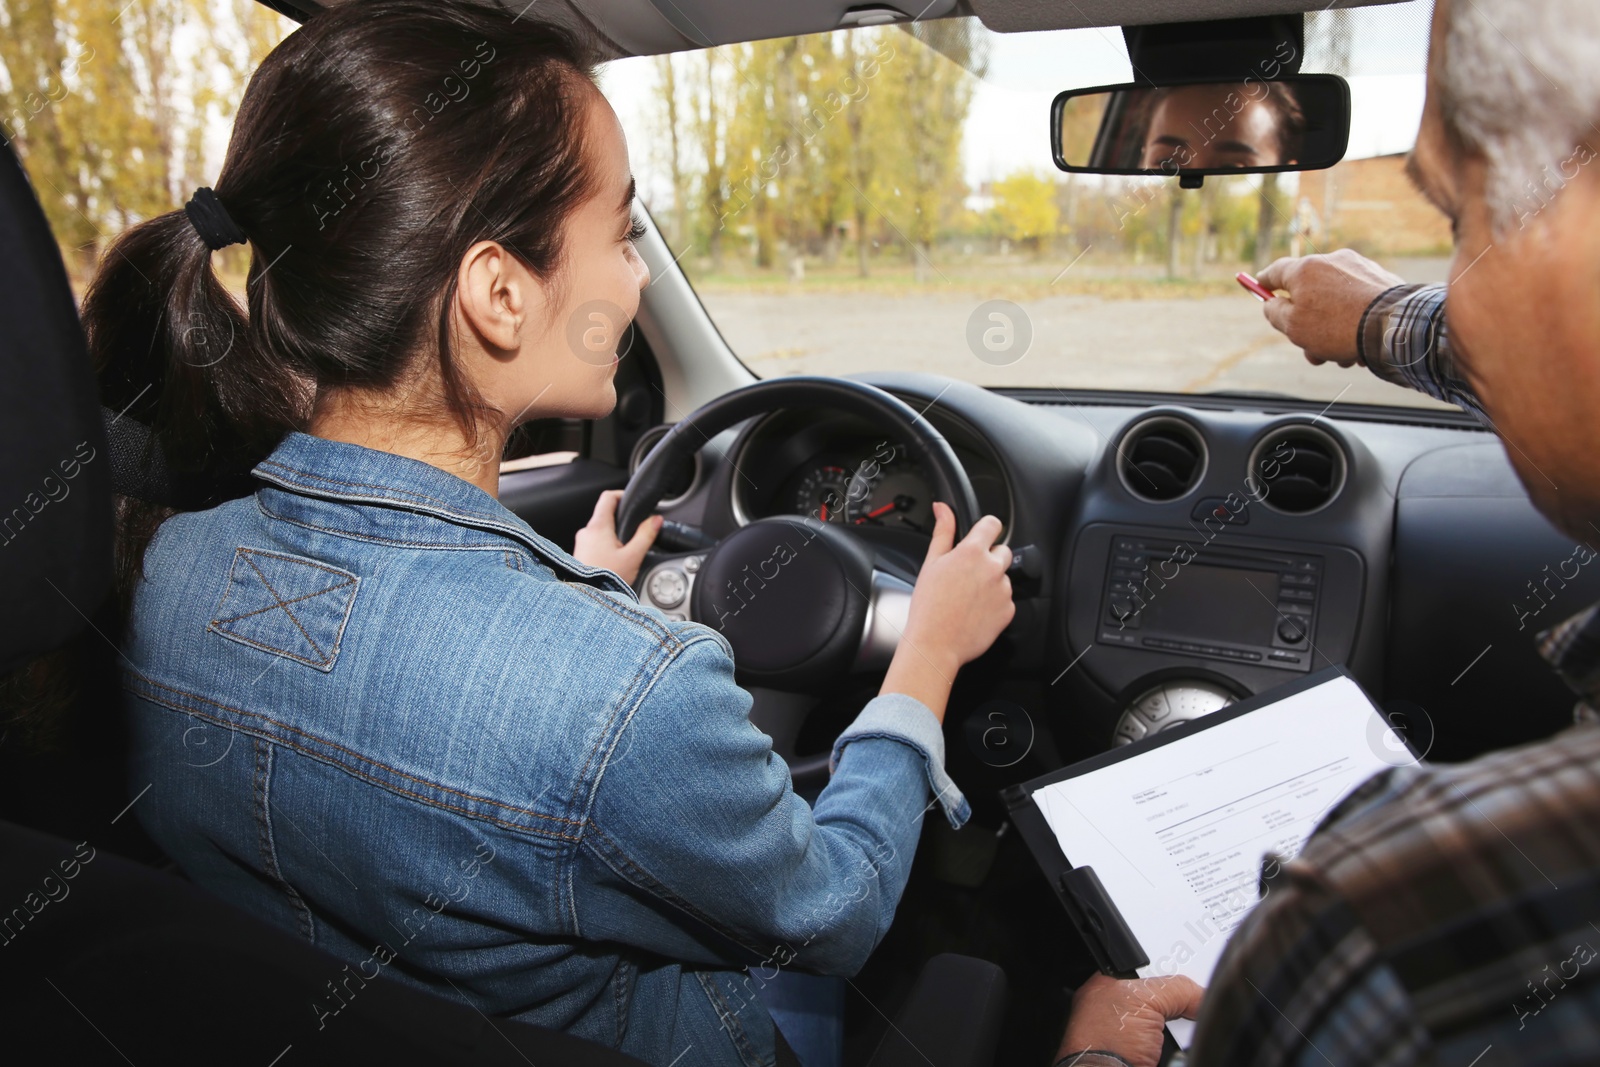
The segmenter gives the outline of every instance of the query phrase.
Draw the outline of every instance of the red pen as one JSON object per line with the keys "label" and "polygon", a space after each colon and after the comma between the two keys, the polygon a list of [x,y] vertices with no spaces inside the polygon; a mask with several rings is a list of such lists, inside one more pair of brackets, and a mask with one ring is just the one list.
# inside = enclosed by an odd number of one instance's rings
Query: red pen
{"label": "red pen", "polygon": [[1264,302],[1273,299],[1275,294],[1271,291],[1266,289],[1258,280],[1248,273],[1240,272],[1235,276],[1240,285]]}

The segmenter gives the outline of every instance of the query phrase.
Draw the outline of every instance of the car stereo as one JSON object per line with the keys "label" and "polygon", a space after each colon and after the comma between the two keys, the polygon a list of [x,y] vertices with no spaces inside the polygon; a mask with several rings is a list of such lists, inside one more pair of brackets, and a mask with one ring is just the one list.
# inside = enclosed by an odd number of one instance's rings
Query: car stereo
{"label": "car stereo", "polygon": [[1319,556],[1235,547],[1195,547],[1192,543],[1123,535],[1114,537],[1106,571],[1097,638],[1100,643],[1297,671],[1309,671],[1316,630],[1317,606],[1324,560]]}

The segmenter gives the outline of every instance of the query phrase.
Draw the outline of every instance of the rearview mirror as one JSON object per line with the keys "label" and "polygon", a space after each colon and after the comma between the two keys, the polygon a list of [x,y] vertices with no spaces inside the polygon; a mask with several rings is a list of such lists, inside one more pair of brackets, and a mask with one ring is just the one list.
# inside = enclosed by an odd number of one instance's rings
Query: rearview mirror
{"label": "rearview mirror", "polygon": [[1176,176],[1321,169],[1341,161],[1347,146],[1351,99],[1347,83],[1336,75],[1314,74],[1263,79],[1252,75],[1243,79],[1171,82],[1153,86],[1132,83],[1063,92],[1053,100],[1051,120],[1052,146],[1056,166],[1065,171],[1131,175],[1140,174]]}

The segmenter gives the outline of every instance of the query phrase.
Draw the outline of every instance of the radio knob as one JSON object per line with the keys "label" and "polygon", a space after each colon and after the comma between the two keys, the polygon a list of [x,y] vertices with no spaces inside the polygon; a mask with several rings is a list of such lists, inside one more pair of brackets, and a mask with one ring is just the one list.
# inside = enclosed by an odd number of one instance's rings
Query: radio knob
{"label": "radio knob", "polygon": [[1113,745],[1123,745],[1218,710],[1234,702],[1235,695],[1215,683],[1202,680],[1178,679],[1160,684],[1140,695],[1122,711],[1113,738]]}
{"label": "radio knob", "polygon": [[1303,640],[1307,634],[1305,628],[1298,620],[1291,618],[1282,618],[1277,627],[1277,634],[1284,641],[1288,643],[1297,643]]}

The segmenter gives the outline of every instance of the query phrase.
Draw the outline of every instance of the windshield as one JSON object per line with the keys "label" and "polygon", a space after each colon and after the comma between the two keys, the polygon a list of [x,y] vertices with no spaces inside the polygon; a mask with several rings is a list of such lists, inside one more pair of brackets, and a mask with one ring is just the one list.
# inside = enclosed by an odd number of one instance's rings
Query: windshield
{"label": "windshield", "polygon": [[1200,190],[1179,190],[1171,179],[1065,175],[1051,164],[1048,128],[1051,99],[1062,90],[1131,80],[1127,50],[1116,28],[994,35],[972,18],[852,30],[613,62],[602,71],[602,86],[627,131],[639,191],[676,258],[731,347],[757,375],[840,374],[878,368],[931,371],[983,385],[1172,392],[1257,391],[1317,400],[1443,407],[1430,399],[1357,370],[1311,365],[1264,321],[1260,304],[1233,279],[1278,257],[1352,247],[1411,281],[1443,281],[1450,249],[1449,224],[1411,186],[1402,169],[1420,121],[1431,2],[1308,14],[1303,71],[1347,76],[1354,103],[1346,160],[1326,171],[1207,178]]}

